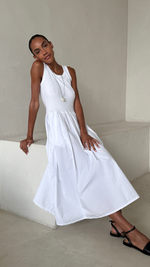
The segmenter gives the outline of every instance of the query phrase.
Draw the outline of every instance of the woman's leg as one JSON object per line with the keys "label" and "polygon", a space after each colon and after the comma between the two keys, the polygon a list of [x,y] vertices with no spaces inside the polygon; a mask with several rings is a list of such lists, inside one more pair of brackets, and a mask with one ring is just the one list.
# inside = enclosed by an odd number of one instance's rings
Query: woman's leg
{"label": "woman's leg", "polygon": [[[115,221],[113,224],[117,229],[120,233],[124,231],[123,230]],[[116,231],[112,225],[111,232],[111,233],[116,234]],[[119,211],[122,215],[122,210],[120,210]]]}
{"label": "woman's leg", "polygon": [[[128,234],[127,235],[131,241],[133,245],[139,247],[137,248],[143,249],[145,246],[149,241],[149,239],[138,230],[136,228],[135,230],[131,232]],[[125,232],[126,232],[132,229],[133,227],[133,225],[131,224],[125,219],[120,211],[118,211],[115,213],[108,216],[112,219],[112,220],[116,222],[116,223],[120,228],[121,229]],[[124,241],[128,242],[127,240]]]}

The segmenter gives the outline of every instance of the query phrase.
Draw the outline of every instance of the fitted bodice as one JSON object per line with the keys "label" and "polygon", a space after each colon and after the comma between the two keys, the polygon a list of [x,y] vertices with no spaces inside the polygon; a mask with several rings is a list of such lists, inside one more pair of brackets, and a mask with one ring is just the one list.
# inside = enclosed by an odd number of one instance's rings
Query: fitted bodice
{"label": "fitted bodice", "polygon": [[[49,67],[47,64],[43,63],[44,64],[44,68],[43,77],[41,83],[40,91],[42,100],[46,108],[46,113],[56,111],[60,112],[67,111],[74,111],[74,104],[75,94],[74,90],[71,85],[71,81],[72,79],[69,72],[68,68],[66,66],[62,66],[63,70],[63,74],[62,75],[58,75],[53,72]],[[62,101],[62,97],[64,97],[66,101],[64,102]]]}

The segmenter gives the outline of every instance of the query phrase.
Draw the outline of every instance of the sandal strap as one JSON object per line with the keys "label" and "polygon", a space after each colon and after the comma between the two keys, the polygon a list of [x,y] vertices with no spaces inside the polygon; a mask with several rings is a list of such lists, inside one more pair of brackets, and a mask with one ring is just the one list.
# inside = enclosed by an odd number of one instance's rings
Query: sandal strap
{"label": "sandal strap", "polygon": [[123,231],[124,237],[128,240],[128,244],[132,244],[131,240],[128,238],[129,237],[125,235]]}
{"label": "sandal strap", "polygon": [[111,224],[116,222],[112,220],[110,220],[108,221],[112,223]]}
{"label": "sandal strap", "polygon": [[132,243],[128,236],[126,235],[135,229],[135,225],[132,229],[126,232],[123,231],[123,233],[125,237],[128,241],[128,244],[131,245],[132,245]]}
{"label": "sandal strap", "polygon": [[135,225],[132,229],[126,232],[123,232],[124,234],[125,235],[129,233],[135,229],[136,228]]}
{"label": "sandal strap", "polygon": [[111,220],[108,222],[111,222],[111,225],[115,230],[118,236],[119,235],[121,234],[119,232],[118,229],[112,224],[116,222]]}

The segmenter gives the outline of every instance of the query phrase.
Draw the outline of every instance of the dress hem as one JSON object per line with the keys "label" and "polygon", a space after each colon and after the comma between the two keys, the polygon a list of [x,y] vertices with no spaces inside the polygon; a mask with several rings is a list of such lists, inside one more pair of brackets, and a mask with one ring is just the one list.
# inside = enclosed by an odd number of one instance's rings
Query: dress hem
{"label": "dress hem", "polygon": [[[61,226],[69,225],[83,220],[88,219],[96,219],[105,217],[110,215],[126,207],[127,206],[140,198],[140,196],[138,196],[136,197],[127,203],[128,204],[123,205],[120,207],[111,212],[111,213],[100,216],[94,217],[95,216],[90,217],[86,216],[88,217],[83,217],[80,219],[76,220],[66,223],[62,224],[58,223],[57,222],[55,217],[56,225]],[[38,204],[34,199],[33,201],[34,203],[42,209],[43,209],[50,213],[54,216],[56,215],[48,210],[49,209],[44,208]]]}

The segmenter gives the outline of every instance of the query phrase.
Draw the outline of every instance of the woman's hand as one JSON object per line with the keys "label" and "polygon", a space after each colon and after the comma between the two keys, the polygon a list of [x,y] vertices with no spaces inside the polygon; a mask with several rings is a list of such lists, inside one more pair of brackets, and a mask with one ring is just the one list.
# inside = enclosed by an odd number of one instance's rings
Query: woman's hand
{"label": "woman's hand", "polygon": [[99,144],[100,144],[99,141],[98,141],[89,135],[87,134],[89,133],[81,133],[81,140],[84,147],[89,149],[90,150],[91,150],[91,146],[95,152],[96,151],[95,146],[100,147]]}
{"label": "woman's hand", "polygon": [[28,154],[29,151],[28,148],[34,141],[35,140],[27,138],[21,141],[20,142],[20,149],[22,149],[24,153]]}

